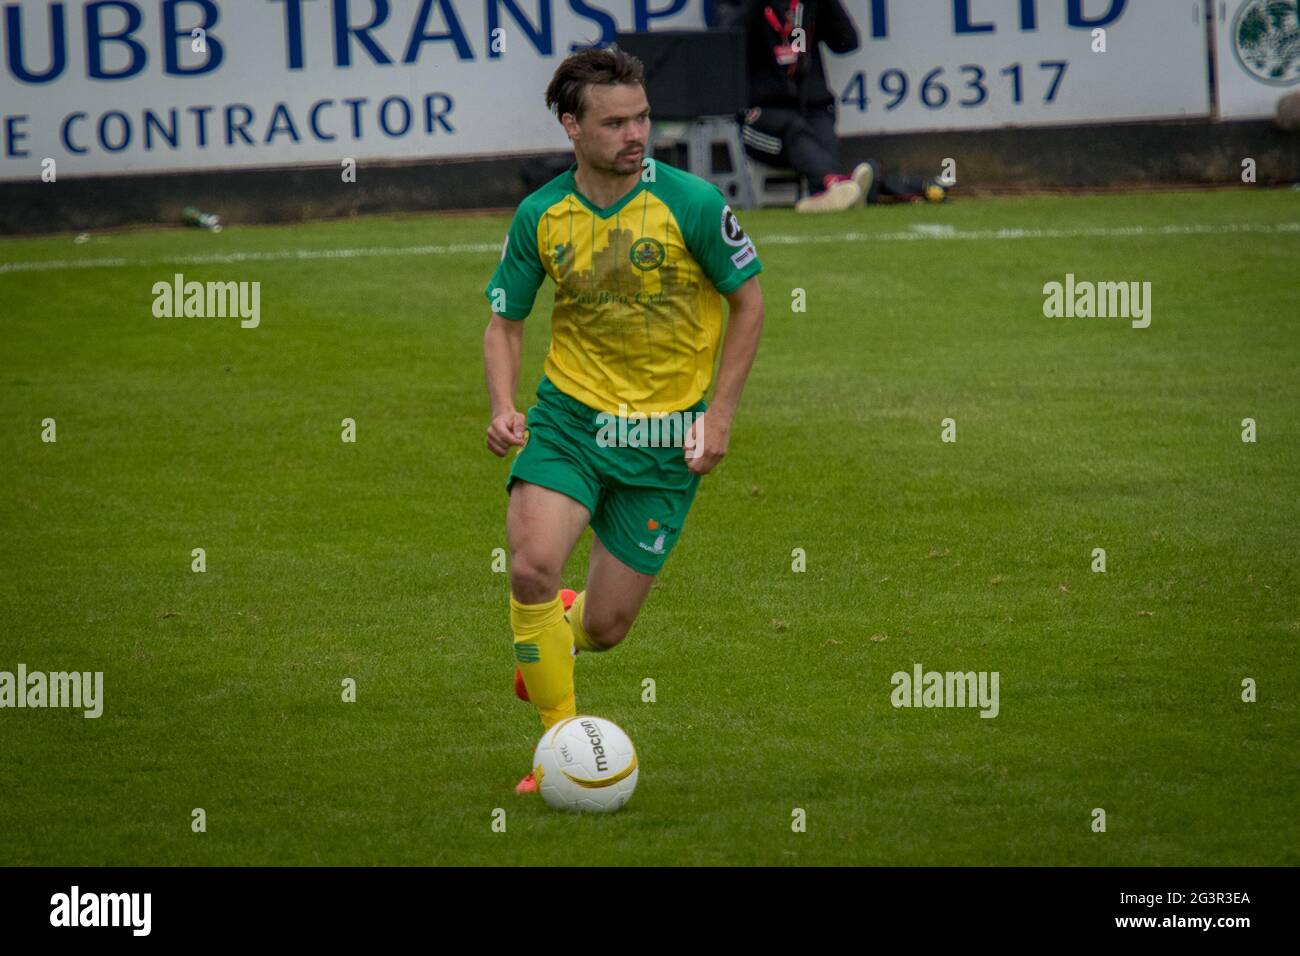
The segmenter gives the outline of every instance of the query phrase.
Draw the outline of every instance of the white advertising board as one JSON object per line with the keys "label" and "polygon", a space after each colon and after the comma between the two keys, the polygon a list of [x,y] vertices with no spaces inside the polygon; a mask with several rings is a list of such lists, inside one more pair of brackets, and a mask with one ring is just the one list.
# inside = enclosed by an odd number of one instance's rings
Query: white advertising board
{"label": "white advertising board", "polygon": [[847,0],[846,7],[857,22],[861,45],[855,53],[827,57],[832,88],[837,93],[840,134],[1027,125],[1049,125],[1202,116],[1210,112],[1204,0]]}
{"label": "white advertising board", "polygon": [[1218,0],[1215,28],[1215,56],[1220,117],[1227,119],[1263,118],[1274,116],[1280,97],[1300,89],[1300,3],[1295,0]]}

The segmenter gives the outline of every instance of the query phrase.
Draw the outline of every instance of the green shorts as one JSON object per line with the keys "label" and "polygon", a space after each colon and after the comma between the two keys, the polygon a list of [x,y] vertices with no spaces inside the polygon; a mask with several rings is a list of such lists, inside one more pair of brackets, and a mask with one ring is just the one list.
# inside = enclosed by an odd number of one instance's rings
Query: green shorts
{"label": "green shorts", "polygon": [[640,573],[657,575],[675,544],[695,496],[700,476],[691,472],[679,437],[683,426],[708,407],[702,399],[685,413],[663,419],[638,444],[632,425],[624,428],[620,446],[618,423],[564,393],[543,376],[538,388],[536,405],[528,411],[525,443],[515,456],[506,484],[507,490],[519,479],[565,494],[588,508],[593,533],[616,558]]}

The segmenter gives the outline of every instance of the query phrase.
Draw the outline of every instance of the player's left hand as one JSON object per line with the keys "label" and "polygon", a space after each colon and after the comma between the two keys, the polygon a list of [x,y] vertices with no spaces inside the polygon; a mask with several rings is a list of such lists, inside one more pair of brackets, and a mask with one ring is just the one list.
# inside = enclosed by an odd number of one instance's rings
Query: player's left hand
{"label": "player's left hand", "polygon": [[694,419],[684,442],[684,455],[689,469],[692,473],[702,475],[708,473],[720,462],[727,452],[729,442],[730,422],[711,417],[710,413],[706,411]]}

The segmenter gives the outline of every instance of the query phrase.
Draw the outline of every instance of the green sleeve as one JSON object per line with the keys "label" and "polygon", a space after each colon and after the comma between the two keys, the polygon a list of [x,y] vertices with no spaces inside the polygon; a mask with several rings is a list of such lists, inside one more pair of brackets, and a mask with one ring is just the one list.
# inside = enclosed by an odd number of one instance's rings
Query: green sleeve
{"label": "green sleeve", "polygon": [[695,192],[686,240],[693,256],[719,292],[725,295],[734,291],[750,278],[760,273],[763,267],[752,242],[739,223],[720,190],[715,186],[708,184]]}
{"label": "green sleeve", "polygon": [[517,320],[525,319],[532,309],[536,295],[546,274],[538,253],[536,232],[538,224],[538,215],[529,203],[520,206],[513,219],[503,246],[501,259],[485,290],[485,295],[493,311],[508,319]]}

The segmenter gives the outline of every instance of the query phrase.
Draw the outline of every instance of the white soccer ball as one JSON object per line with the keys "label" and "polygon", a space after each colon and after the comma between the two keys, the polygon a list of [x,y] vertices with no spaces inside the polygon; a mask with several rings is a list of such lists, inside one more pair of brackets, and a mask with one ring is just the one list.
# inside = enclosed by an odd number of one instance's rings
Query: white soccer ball
{"label": "white soccer ball", "polygon": [[590,716],[576,716],[559,722],[544,734],[536,749],[534,764],[534,777],[547,804],[555,809],[577,812],[613,812],[625,805],[635,789],[639,774],[637,757],[632,743],[624,731],[607,719]]}

